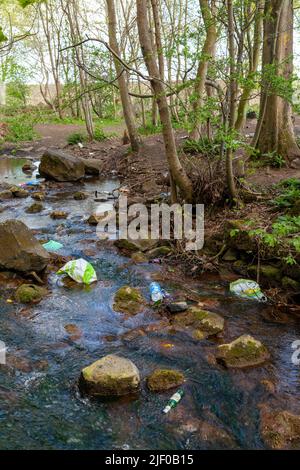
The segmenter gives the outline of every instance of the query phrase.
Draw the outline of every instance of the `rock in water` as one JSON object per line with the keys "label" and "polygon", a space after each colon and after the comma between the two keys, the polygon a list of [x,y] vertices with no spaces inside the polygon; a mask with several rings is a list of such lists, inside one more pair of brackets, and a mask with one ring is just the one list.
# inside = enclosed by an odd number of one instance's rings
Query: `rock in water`
{"label": "rock in water", "polygon": [[2,248],[0,251],[0,270],[11,270],[23,272],[35,271],[38,272],[43,270],[47,265],[49,261],[49,255],[47,252],[35,238],[30,230],[23,222],[15,220],[9,220],[0,224],[0,245]]}
{"label": "rock in water", "polygon": [[260,428],[263,439],[265,443],[269,448],[278,450],[281,449],[299,449],[300,437],[300,415],[295,415],[287,411],[270,411],[263,408],[261,411],[260,420]]}
{"label": "rock in water", "polygon": [[179,371],[170,369],[156,369],[147,379],[147,385],[150,391],[158,392],[168,390],[172,388],[177,387],[183,384],[184,380],[184,375]]}
{"label": "rock in water", "polygon": [[223,344],[218,347],[217,360],[223,363],[226,367],[233,368],[240,368],[256,366],[260,365],[270,358],[270,355],[266,347],[259,341],[248,335],[243,335],[232,342],[228,344]]}
{"label": "rock in water", "polygon": [[140,382],[140,376],[137,367],[128,359],[114,355],[107,355],[82,370],[79,383],[80,389],[84,392],[94,396],[121,396],[136,392],[138,390]]}
{"label": "rock in water", "polygon": [[81,179],[85,176],[85,168],[84,164],[81,160],[74,157],[66,153],[59,150],[51,150],[49,149],[43,154],[39,168],[40,175],[46,177],[46,178],[61,182],[68,181],[77,181]]}
{"label": "rock in water", "polygon": [[113,307],[115,311],[129,314],[134,315],[141,312],[143,309],[145,304],[145,300],[138,289],[127,286],[123,286],[115,294]]}
{"label": "rock in water", "polygon": [[16,300],[21,303],[37,303],[42,300],[43,297],[47,295],[48,291],[44,288],[33,284],[23,284],[16,290],[15,295]]}

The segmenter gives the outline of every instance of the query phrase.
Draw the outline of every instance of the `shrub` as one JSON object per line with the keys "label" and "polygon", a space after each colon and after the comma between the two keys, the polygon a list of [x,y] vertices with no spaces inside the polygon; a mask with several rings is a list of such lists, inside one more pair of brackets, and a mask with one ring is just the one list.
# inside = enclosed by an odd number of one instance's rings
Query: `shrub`
{"label": "shrub", "polygon": [[79,133],[73,133],[68,136],[67,141],[69,145],[76,145],[76,144],[85,142],[87,140],[87,136],[84,134],[77,132]]}

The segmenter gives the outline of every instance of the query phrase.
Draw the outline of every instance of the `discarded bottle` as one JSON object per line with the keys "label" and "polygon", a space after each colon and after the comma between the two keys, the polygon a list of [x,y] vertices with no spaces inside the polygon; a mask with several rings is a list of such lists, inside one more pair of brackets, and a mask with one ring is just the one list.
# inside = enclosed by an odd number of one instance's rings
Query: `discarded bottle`
{"label": "discarded bottle", "polygon": [[167,405],[163,410],[163,413],[167,414],[170,410],[176,407],[177,405],[181,400],[184,394],[184,390],[180,389],[171,397]]}
{"label": "discarded bottle", "polygon": [[149,287],[151,298],[153,302],[157,302],[163,300],[164,296],[163,292],[160,286],[157,282],[152,282]]}

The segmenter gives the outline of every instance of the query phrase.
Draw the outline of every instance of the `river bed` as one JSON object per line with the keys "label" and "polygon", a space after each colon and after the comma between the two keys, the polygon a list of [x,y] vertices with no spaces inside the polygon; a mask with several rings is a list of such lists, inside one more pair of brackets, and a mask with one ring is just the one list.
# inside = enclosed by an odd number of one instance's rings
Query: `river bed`
{"label": "river bed", "polygon": [[[228,278],[215,275],[199,281],[166,281],[162,286],[170,293],[196,291],[205,304],[211,302],[212,310],[226,318],[226,328],[221,339],[197,341],[182,333],[173,334],[163,328],[155,329],[162,319],[158,312],[148,307],[143,313],[127,319],[112,309],[114,292],[123,285],[140,287],[145,297],[149,298],[148,287],[152,277],[163,269],[160,265],[131,263],[111,246],[98,241],[95,228],[86,224],[86,220],[99,203],[95,200],[94,193],[111,193],[120,183],[115,179],[102,181],[91,179],[82,184],[58,184],[48,191],[43,211],[38,214],[26,214],[24,209],[34,202],[31,198],[9,200],[0,204],[5,208],[0,214],[0,220],[19,219],[35,231],[37,238],[55,240],[65,245],[59,253],[66,256],[83,257],[95,267],[99,281],[90,287],[75,286],[63,286],[58,276],[51,274],[48,281],[51,294],[38,304],[27,309],[15,303],[7,303],[9,288],[0,277],[0,340],[4,341],[13,360],[8,366],[0,366],[0,449],[215,449],[219,448],[256,449],[264,448],[259,429],[259,413],[262,405],[299,414],[300,368],[292,363],[292,343],[300,337],[300,324],[293,318],[271,314],[267,306],[231,297],[228,292]],[[142,379],[142,387],[138,396],[109,401],[103,401],[82,397],[78,391],[77,382],[81,369],[104,355],[114,353],[131,359],[139,368]],[[262,367],[242,371],[226,370],[212,360],[217,344],[230,341],[245,333],[250,334],[264,343],[271,352],[271,361]],[[155,394],[148,391],[145,384],[145,377],[156,367],[176,368],[184,372],[187,380],[183,387],[185,395],[178,407],[166,416],[161,412],[172,392]],[[0,182],[19,184],[35,178],[35,174],[28,179],[21,170],[22,160],[12,159],[0,166]],[[49,213],[54,210],[68,211],[69,215],[66,220],[52,220]],[[82,189],[90,195],[85,201],[74,201],[73,193]],[[205,437],[202,423],[208,423],[220,432]],[[263,380],[274,385],[274,392],[265,387]]]}

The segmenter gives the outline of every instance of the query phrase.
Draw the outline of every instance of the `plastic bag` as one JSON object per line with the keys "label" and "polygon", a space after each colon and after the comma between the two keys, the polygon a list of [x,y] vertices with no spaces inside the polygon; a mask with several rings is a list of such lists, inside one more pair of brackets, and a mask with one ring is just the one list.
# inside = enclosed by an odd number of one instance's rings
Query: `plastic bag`
{"label": "plastic bag", "polygon": [[97,276],[95,271],[93,267],[90,263],[83,259],[79,259],[70,261],[60,269],[57,273],[59,275],[66,274],[74,280],[79,283],[90,284],[97,281]]}
{"label": "plastic bag", "polygon": [[235,281],[230,284],[230,292],[236,295],[241,298],[263,302],[267,302],[267,297],[263,294],[259,285],[255,281],[243,279],[238,279],[240,280]]}
{"label": "plastic bag", "polygon": [[49,252],[53,252],[58,250],[64,247],[63,246],[61,243],[51,240],[41,245]]}

